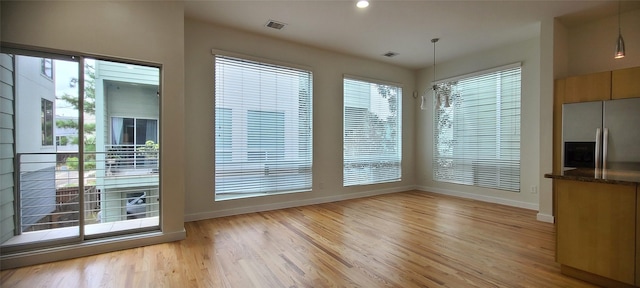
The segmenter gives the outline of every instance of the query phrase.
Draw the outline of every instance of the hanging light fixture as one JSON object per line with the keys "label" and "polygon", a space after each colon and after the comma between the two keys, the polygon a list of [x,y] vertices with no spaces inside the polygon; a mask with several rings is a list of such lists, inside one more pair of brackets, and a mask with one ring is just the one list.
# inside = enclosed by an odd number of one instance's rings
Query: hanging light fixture
{"label": "hanging light fixture", "polygon": [[621,34],[621,24],[620,26],[621,10],[620,12],[621,1],[619,1],[618,10],[618,27],[619,35],[616,44],[616,50],[614,58],[615,59],[625,58],[625,47],[624,40]]}
{"label": "hanging light fixture", "polygon": [[[438,96],[437,91],[437,86],[435,82],[436,80],[436,44],[439,40],[439,38],[434,38],[430,40],[433,44],[433,79],[432,92],[435,97],[438,97],[437,100],[437,104],[439,107],[440,103],[440,100]],[[421,107],[420,105],[421,110],[425,110],[425,95],[422,95],[421,100]]]}

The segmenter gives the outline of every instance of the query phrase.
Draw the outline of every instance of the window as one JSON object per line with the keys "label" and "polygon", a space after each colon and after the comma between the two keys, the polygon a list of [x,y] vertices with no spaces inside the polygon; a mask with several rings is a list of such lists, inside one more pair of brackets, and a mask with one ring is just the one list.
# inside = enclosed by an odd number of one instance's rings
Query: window
{"label": "window", "polygon": [[216,54],[215,59],[215,192],[216,200],[288,192],[309,191],[312,185],[312,73],[308,70]]}
{"label": "window", "polygon": [[216,132],[215,141],[215,152],[216,162],[230,162],[232,158],[231,124],[232,124],[231,120],[232,116],[231,113],[231,109],[227,108],[215,108],[215,134]]}
{"label": "window", "polygon": [[42,58],[41,61],[41,74],[50,79],[53,79],[53,64],[52,59]]}
{"label": "window", "polygon": [[520,135],[521,95],[521,69],[519,63],[497,69],[437,84],[440,92],[435,100],[433,177],[435,181],[439,181],[512,191],[520,191]]}
{"label": "window", "polygon": [[56,136],[56,146],[67,146],[69,144],[69,140],[68,140],[67,136]]}
{"label": "window", "polygon": [[392,182],[401,180],[401,101],[402,89],[397,85],[390,85],[345,77],[343,83],[344,87],[343,166],[343,185],[348,186]]}
{"label": "window", "polygon": [[248,111],[247,119],[248,127],[247,158],[251,161],[283,160],[285,152],[284,129],[284,112],[252,111]]}
{"label": "window", "polygon": [[157,168],[158,164],[159,148],[159,144],[157,140],[158,130],[157,120],[153,119],[147,119],[112,117],[111,122],[112,145],[107,147],[109,164],[113,164],[115,168],[138,169]]}
{"label": "window", "polygon": [[112,144],[117,145],[145,145],[148,140],[157,143],[157,128],[158,130],[157,120],[153,119],[140,119],[134,118],[112,117]]}
{"label": "window", "polygon": [[42,142],[41,142],[43,146],[49,146],[53,145],[53,102],[46,99],[41,99],[41,128],[42,134],[41,138]]}

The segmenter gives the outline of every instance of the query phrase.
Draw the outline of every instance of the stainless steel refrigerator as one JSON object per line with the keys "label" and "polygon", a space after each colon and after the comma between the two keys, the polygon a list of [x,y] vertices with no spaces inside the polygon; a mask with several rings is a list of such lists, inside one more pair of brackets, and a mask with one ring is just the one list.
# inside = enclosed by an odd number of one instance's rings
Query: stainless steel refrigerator
{"label": "stainless steel refrigerator", "polygon": [[596,173],[611,171],[630,172],[640,172],[640,98],[563,104],[563,143],[562,157],[565,170],[573,168],[593,168]]}

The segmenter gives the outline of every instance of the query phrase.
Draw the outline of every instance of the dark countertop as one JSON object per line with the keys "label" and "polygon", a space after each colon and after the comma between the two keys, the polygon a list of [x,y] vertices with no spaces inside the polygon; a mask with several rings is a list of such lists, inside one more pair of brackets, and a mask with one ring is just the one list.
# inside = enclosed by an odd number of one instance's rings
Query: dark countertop
{"label": "dark countertop", "polygon": [[633,185],[640,184],[640,171],[628,170],[616,170],[608,169],[601,172],[591,168],[569,168],[558,174],[549,173],[544,175],[545,178],[571,180],[589,182],[594,182],[623,185]]}

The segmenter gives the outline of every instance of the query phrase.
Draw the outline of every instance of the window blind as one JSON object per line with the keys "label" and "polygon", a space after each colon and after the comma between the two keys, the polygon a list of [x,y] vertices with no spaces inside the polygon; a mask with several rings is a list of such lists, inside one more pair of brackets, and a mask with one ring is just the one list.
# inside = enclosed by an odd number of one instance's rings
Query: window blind
{"label": "window blind", "polygon": [[521,69],[519,65],[501,70],[437,84],[440,92],[434,99],[435,116],[434,123],[434,142],[433,175],[434,180],[439,181],[512,191],[520,191],[520,138],[521,104]]}
{"label": "window blind", "polygon": [[401,100],[402,91],[401,87],[345,77],[343,83],[344,88],[343,161],[343,186],[361,185],[390,182],[401,180]]}
{"label": "window blind", "polygon": [[258,194],[306,191],[312,188],[312,73],[305,70],[221,55],[215,55],[215,189],[216,196],[229,195],[252,196]]}

